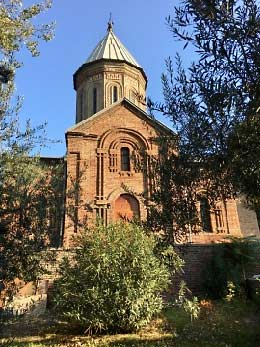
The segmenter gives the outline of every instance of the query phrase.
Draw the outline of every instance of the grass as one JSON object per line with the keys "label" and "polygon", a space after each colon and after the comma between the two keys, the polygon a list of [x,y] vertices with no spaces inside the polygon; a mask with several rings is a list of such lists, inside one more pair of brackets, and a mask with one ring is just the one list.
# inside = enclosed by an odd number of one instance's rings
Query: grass
{"label": "grass", "polygon": [[189,316],[180,309],[166,309],[161,316],[155,319],[144,329],[135,334],[94,336],[94,337],[74,334],[67,325],[57,322],[53,319],[43,317],[38,321],[28,323],[27,327],[20,323],[16,323],[12,326],[7,327],[5,334],[13,337],[14,339],[10,346],[6,345],[7,339],[2,339],[2,346],[15,347],[106,347],[191,347],[199,346],[200,347],[234,347],[245,347],[260,346],[260,308],[250,301],[236,300],[231,302],[217,301],[218,302],[201,301],[201,313],[199,319],[191,323]]}

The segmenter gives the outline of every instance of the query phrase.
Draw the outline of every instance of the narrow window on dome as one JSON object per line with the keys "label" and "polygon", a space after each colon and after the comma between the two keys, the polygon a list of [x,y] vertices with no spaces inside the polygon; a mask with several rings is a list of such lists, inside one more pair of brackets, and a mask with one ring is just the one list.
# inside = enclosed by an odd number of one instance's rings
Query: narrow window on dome
{"label": "narrow window on dome", "polygon": [[113,103],[117,102],[118,98],[118,90],[117,86],[114,86],[113,89]]}
{"label": "narrow window on dome", "polygon": [[97,88],[93,88],[93,113],[94,115],[97,111]]}
{"label": "narrow window on dome", "polygon": [[78,107],[78,121],[82,121],[84,112],[84,90],[81,90],[79,94]]}
{"label": "narrow window on dome", "polygon": [[122,147],[121,150],[121,171],[130,171],[130,153],[129,148],[125,147]]}

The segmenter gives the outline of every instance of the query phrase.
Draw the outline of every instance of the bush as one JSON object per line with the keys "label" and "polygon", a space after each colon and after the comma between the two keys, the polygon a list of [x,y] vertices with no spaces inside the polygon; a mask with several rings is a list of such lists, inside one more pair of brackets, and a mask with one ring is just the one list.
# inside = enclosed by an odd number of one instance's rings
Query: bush
{"label": "bush", "polygon": [[227,293],[227,284],[228,280],[227,275],[227,265],[225,261],[224,254],[224,250],[223,245],[217,245],[212,257],[208,264],[205,266],[204,273],[204,287],[209,297],[213,299],[217,299],[224,298]]}
{"label": "bush", "polygon": [[210,298],[216,299],[233,296],[241,293],[245,294],[246,279],[254,270],[256,265],[260,263],[260,244],[259,239],[250,236],[248,237],[240,238],[230,237],[228,242],[217,246],[210,262],[206,266],[204,273],[205,283],[205,288]]}
{"label": "bush", "polygon": [[152,237],[146,235],[140,226],[129,224],[112,224],[106,227],[99,225],[88,230],[77,240],[77,247],[70,261],[66,258],[61,265],[60,270],[61,277],[57,280],[54,286],[54,301],[56,309],[67,321],[80,326],[87,332],[92,333],[108,331],[135,331],[148,323],[154,314],[160,312],[163,304],[161,292],[166,289],[170,281],[170,274],[168,269],[154,254],[156,243]]}

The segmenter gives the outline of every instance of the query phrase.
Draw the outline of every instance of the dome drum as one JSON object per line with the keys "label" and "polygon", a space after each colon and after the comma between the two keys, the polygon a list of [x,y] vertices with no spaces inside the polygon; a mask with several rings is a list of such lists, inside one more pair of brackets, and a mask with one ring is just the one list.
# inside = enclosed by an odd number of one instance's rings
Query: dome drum
{"label": "dome drum", "polygon": [[97,112],[109,106],[113,103],[123,98],[127,98],[143,110],[146,110],[145,98],[146,92],[146,80],[138,68],[131,66],[124,62],[118,61],[106,61],[102,60],[91,64],[91,66],[86,66],[77,71],[74,77],[74,86],[77,92],[77,101],[76,122],[79,122],[91,116]]}

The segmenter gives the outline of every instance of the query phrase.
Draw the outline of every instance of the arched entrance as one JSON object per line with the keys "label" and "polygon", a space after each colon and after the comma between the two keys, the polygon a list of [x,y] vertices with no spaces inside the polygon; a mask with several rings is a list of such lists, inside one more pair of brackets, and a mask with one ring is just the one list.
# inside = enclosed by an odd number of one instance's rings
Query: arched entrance
{"label": "arched entrance", "polygon": [[140,212],[139,203],[137,199],[131,195],[129,194],[121,194],[115,201],[114,207],[113,220],[126,220],[139,219],[140,217]]}

